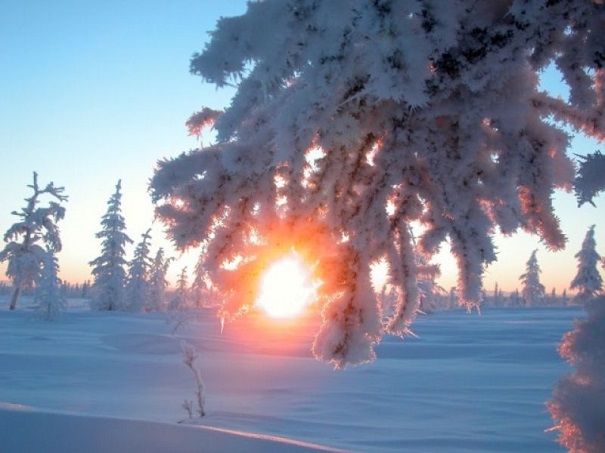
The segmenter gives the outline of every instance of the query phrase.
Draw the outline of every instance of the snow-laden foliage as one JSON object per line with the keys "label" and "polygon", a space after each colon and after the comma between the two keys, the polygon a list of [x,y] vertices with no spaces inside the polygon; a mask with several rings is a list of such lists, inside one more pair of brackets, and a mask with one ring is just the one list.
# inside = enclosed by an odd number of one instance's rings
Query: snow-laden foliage
{"label": "snow-laden foliage", "polygon": [[170,263],[174,259],[165,257],[163,248],[159,248],[149,268],[148,295],[145,307],[145,311],[158,311],[166,309],[166,290],[168,286],[167,274]]}
{"label": "snow-laden foliage", "polygon": [[575,369],[574,373],[565,377],[556,384],[552,400],[548,404],[548,408],[555,422],[555,428],[560,431],[559,442],[571,452],[578,453],[602,453],[605,449],[605,296],[598,296],[586,303],[587,318],[576,323],[575,329],[565,335],[558,351]]}
{"label": "snow-laden foliage", "polygon": [[220,111],[214,110],[206,107],[201,110],[195,113],[190,116],[186,123],[190,135],[195,135],[199,137],[204,129],[205,128],[213,124],[221,113]]}
{"label": "snow-laden foliage", "polygon": [[534,250],[531,255],[526,264],[526,272],[519,277],[522,285],[522,289],[521,293],[523,297],[526,306],[533,306],[540,305],[544,298],[545,294],[545,288],[540,281],[540,275],[541,271],[537,259],[537,250]]}
{"label": "snow-laden foliage", "polygon": [[[8,261],[6,273],[13,285],[13,291],[10,302],[10,310],[15,309],[22,288],[30,288],[40,279],[41,273],[48,250],[55,252],[60,252],[62,245],[57,222],[65,217],[65,209],[60,203],[67,201],[67,196],[63,195],[64,188],[55,186],[52,181],[43,188],[38,185],[38,175],[34,171],[32,184],[27,186],[34,191],[30,197],[25,199],[27,205],[19,211],[12,211],[13,215],[17,216],[20,220],[12,225],[5,233],[4,240],[7,244],[0,252],[0,262]],[[46,207],[39,206],[40,197],[48,195],[51,199]]]}
{"label": "snow-laden foliage", "polygon": [[150,271],[153,262],[150,253],[150,228],[142,235],[142,239],[136,246],[133,257],[129,264],[126,287],[125,288],[125,309],[131,311],[141,311],[145,310],[149,295],[150,283],[149,285]]}
{"label": "snow-laden foliage", "polygon": [[101,255],[96,258],[89,263],[92,268],[92,274],[94,278],[92,289],[92,306],[99,310],[115,310],[124,308],[124,288],[126,281],[126,275],[125,266],[127,265],[125,247],[127,243],[132,243],[132,239],[125,233],[126,227],[124,218],[121,212],[121,180],[119,180],[114,194],[109,198],[107,210],[101,220],[102,230],[95,235],[102,241]]}
{"label": "snow-laden foliage", "polygon": [[594,236],[594,230],[595,226],[593,225],[588,230],[583,241],[581,249],[575,256],[578,261],[578,271],[571,283],[570,288],[578,291],[573,302],[582,302],[590,299],[596,296],[603,288],[603,281],[598,269],[600,263],[601,257],[596,250],[596,242]]}
{"label": "snow-laden foliage", "polygon": [[67,302],[63,294],[61,284],[61,280],[58,276],[59,270],[59,265],[56,255],[51,248],[45,254],[40,277],[36,284],[36,289],[34,299],[37,311],[42,319],[49,321],[57,319],[62,311],[66,308]]}
{"label": "snow-laden foliage", "polygon": [[555,427],[559,432],[559,442],[571,452],[586,453],[599,453],[605,451],[605,296],[602,295],[603,283],[597,268],[601,258],[597,252],[593,224],[587,232],[580,251],[575,255],[578,260],[578,271],[570,287],[579,291],[573,299],[573,303],[583,303],[587,313],[586,319],[576,322],[575,329],[564,336],[559,348],[559,354],[575,367],[574,373],[566,376],[557,383],[548,407],[555,423]]}
{"label": "snow-laden foliage", "polygon": [[588,202],[594,205],[592,199],[601,192],[605,191],[605,156],[599,150],[594,153],[583,156],[577,156],[580,160],[578,172],[574,185],[578,204],[581,205]]}
{"label": "snow-laden foliage", "polygon": [[[447,240],[458,262],[460,299],[470,305],[480,300],[483,268],[497,258],[492,238],[497,229],[508,235],[520,229],[539,235],[551,249],[561,249],[566,242],[550,200],[555,188],[572,189],[574,165],[566,155],[569,142],[563,123],[599,139],[605,138],[605,60],[604,7],[601,1],[456,0],[439,2],[432,0],[268,0],[249,3],[245,15],[220,19],[207,47],[191,60],[191,71],[219,87],[235,84],[239,87],[229,107],[216,118],[217,144],[159,162],[151,187],[158,215],[167,225],[178,248],[204,244],[203,259],[213,283],[226,299],[224,312],[232,314],[253,302],[260,270],[273,255],[294,249],[312,265],[320,280],[324,322],[313,346],[316,356],[339,366],[374,359],[373,348],[385,332],[402,335],[416,316],[419,295],[413,243],[407,228],[412,221],[422,226],[417,249],[429,258]],[[381,323],[380,303],[370,284],[370,266],[381,259],[388,260],[389,282],[396,290],[396,309],[386,324]],[[568,102],[541,91],[537,74],[553,62],[571,90]]]}

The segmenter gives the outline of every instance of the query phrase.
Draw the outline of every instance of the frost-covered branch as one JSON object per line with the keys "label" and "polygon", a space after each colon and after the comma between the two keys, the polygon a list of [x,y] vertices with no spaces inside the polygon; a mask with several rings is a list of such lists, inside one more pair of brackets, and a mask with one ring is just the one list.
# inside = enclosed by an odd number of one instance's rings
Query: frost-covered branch
{"label": "frost-covered branch", "polygon": [[[464,0],[452,2],[269,0],[249,3],[245,15],[220,20],[207,47],[191,60],[191,72],[220,87],[235,81],[239,86],[230,106],[216,118],[217,144],[161,161],[150,184],[158,215],[166,224],[177,247],[203,246],[202,259],[213,288],[222,293],[224,316],[239,313],[254,301],[255,282],[268,260],[279,251],[293,248],[313,265],[323,285],[318,293],[324,305],[324,321],[313,348],[317,356],[339,366],[373,359],[373,348],[385,332],[407,333],[419,305],[417,252],[429,259],[448,240],[458,264],[460,300],[471,307],[481,299],[483,268],[497,258],[492,236],[498,231],[509,235],[520,229],[539,235],[552,250],[566,245],[551,199],[555,189],[571,190],[575,168],[568,154],[569,136],[552,117],[600,140],[605,132],[604,33],[605,7],[599,2],[530,2],[510,0]],[[391,317],[383,325],[380,296],[373,291],[369,274],[374,262],[388,261],[388,282],[397,300]],[[540,91],[538,73],[553,63],[560,71],[572,94],[567,103]],[[421,226],[416,247],[407,231],[411,223]]]}
{"label": "frost-covered branch", "polygon": [[605,156],[599,150],[594,153],[583,156],[576,156],[580,159],[578,172],[574,184],[579,206],[588,202],[594,205],[593,198],[605,190]]}
{"label": "frost-covered branch", "polygon": [[211,108],[204,107],[203,109],[191,115],[189,119],[187,120],[186,125],[189,131],[190,135],[195,135],[199,137],[203,129],[214,124],[221,112],[217,110],[209,109]]}
{"label": "frost-covered branch", "polygon": [[599,453],[605,450],[605,300],[605,296],[597,296],[586,303],[587,318],[576,323],[575,329],[565,335],[559,347],[559,352],[575,369],[574,373],[566,376],[556,384],[552,398],[548,403],[548,408],[556,424],[553,428],[559,431],[559,442],[571,452]]}

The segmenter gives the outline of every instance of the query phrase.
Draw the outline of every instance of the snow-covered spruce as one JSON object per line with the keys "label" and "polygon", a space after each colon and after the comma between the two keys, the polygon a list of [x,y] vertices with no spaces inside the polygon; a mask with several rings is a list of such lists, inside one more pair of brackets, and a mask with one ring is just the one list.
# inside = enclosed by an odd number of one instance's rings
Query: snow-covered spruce
{"label": "snow-covered spruce", "polygon": [[[27,204],[21,211],[15,211],[11,213],[21,219],[11,226],[4,235],[5,247],[0,252],[0,262],[8,261],[6,273],[12,283],[13,289],[9,305],[10,311],[15,309],[22,289],[32,287],[40,278],[42,269],[47,258],[47,251],[60,252],[62,245],[57,222],[65,217],[65,208],[60,204],[69,198],[63,194],[64,188],[55,186],[53,182],[48,183],[43,189],[38,185],[38,175],[34,171],[32,184],[27,186],[33,190],[33,194],[25,200]],[[43,195],[48,195],[51,199],[46,207],[38,206]]]}
{"label": "snow-covered spruce", "polygon": [[109,198],[107,211],[101,219],[102,230],[95,235],[102,240],[102,248],[101,255],[90,262],[94,279],[91,291],[91,302],[93,307],[99,310],[118,310],[124,308],[124,288],[126,281],[126,274],[125,267],[127,263],[125,256],[125,246],[133,240],[125,233],[126,227],[124,218],[121,212],[121,180],[119,180],[114,194]]}
{"label": "snow-covered spruce", "polygon": [[204,253],[201,253],[196,263],[194,270],[194,278],[191,287],[191,292],[190,296],[195,307],[208,306],[217,306],[217,300],[215,297],[214,290],[209,270],[204,259],[205,258]]}
{"label": "snow-covered spruce", "polygon": [[145,307],[145,311],[159,311],[167,309],[166,292],[169,283],[166,278],[169,266],[173,259],[165,257],[163,248],[159,248],[152,262],[149,270],[148,295]]}
{"label": "snow-covered spruce", "polygon": [[38,314],[43,320],[52,321],[58,318],[62,311],[66,308],[67,302],[63,294],[61,286],[61,280],[58,276],[59,270],[59,265],[56,255],[52,249],[48,249],[45,254],[40,277],[36,284],[36,289],[34,295],[34,300]]}
{"label": "snow-covered spruce", "polygon": [[541,271],[537,259],[537,250],[534,250],[530,256],[526,264],[526,272],[519,277],[522,285],[521,293],[523,297],[525,306],[535,306],[543,304],[545,293],[545,288],[540,281],[540,275]]}
{"label": "snow-covered spruce", "polygon": [[[203,259],[215,287],[225,293],[225,313],[234,313],[251,302],[250,283],[266,258],[267,245],[282,249],[294,248],[323,272],[324,321],[313,348],[317,356],[338,366],[374,359],[373,348],[385,332],[400,334],[407,332],[418,308],[417,269],[408,225],[413,221],[423,227],[417,249],[430,257],[448,239],[458,264],[460,300],[472,305],[480,299],[483,267],[496,259],[492,235],[498,230],[509,235],[520,228],[540,236],[551,249],[561,249],[566,242],[552,207],[552,193],[555,188],[572,189],[574,165],[566,155],[570,142],[562,125],[568,125],[601,140],[605,135],[605,62],[604,5],[596,1],[561,2],[501,0],[443,2],[387,0],[369,1],[269,0],[249,3],[245,15],[220,20],[207,47],[191,60],[191,71],[219,87],[237,83],[239,88],[229,107],[216,118],[217,144],[159,162],[151,187],[159,217],[167,224],[177,247],[204,245]],[[396,310],[384,326],[377,297],[370,285],[371,264],[382,258],[389,262],[389,282],[396,290]],[[554,63],[570,89],[569,103],[540,90],[538,72]],[[202,114],[204,125],[215,116]]]}
{"label": "snow-covered spruce", "polygon": [[172,334],[175,334],[180,327],[194,320],[195,316],[189,311],[192,307],[192,290],[189,286],[188,281],[187,267],[183,267],[178,277],[175,290],[169,302],[167,322],[172,325]]}
{"label": "snow-covered spruce", "polygon": [[578,261],[578,271],[571,283],[570,288],[578,291],[573,300],[574,303],[582,303],[593,298],[603,290],[603,281],[598,269],[602,257],[596,252],[596,242],[594,238],[594,224],[588,230],[583,241],[581,249],[575,256]]}
{"label": "snow-covered spruce", "polygon": [[191,308],[191,289],[189,288],[188,279],[187,267],[183,267],[177,279],[176,286],[174,293],[170,301],[169,306],[170,311],[181,311],[186,309]]}
{"label": "snow-covered spruce", "polygon": [[125,288],[125,301],[124,308],[129,311],[144,311],[149,297],[149,282],[150,270],[153,263],[150,254],[150,228],[142,235],[142,239],[135,248],[134,255],[129,264],[126,287]]}

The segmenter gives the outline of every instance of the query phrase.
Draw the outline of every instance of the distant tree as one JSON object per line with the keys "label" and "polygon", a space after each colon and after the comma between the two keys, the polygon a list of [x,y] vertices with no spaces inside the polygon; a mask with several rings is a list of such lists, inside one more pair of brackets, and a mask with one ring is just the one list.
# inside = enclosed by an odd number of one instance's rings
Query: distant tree
{"label": "distant tree", "polygon": [[187,267],[183,267],[177,279],[175,291],[170,303],[170,310],[175,311],[180,311],[184,309],[189,307],[191,302],[191,292],[189,286],[188,280]]}
{"label": "distant tree", "polygon": [[522,285],[522,295],[524,300],[525,306],[535,306],[540,305],[544,302],[545,288],[541,283],[539,275],[541,271],[537,259],[537,250],[534,250],[526,264],[526,272],[519,277]]}
{"label": "distant tree", "polygon": [[553,287],[551,291],[550,296],[548,303],[551,305],[558,305],[558,301],[556,293],[556,289]]}
{"label": "distant tree", "polygon": [[440,274],[438,266],[432,265],[426,265],[423,270],[419,270],[418,277],[418,286],[420,301],[419,307],[423,312],[428,313],[439,308],[440,296],[445,292],[444,289],[437,284],[436,279]]}
{"label": "distant tree", "polygon": [[581,249],[575,256],[578,260],[577,273],[571,283],[570,288],[578,291],[577,295],[573,298],[573,303],[582,303],[591,299],[603,290],[603,281],[598,269],[602,257],[596,251],[596,242],[594,236],[594,231],[595,225],[592,225],[588,230],[583,241]]}
{"label": "distant tree", "polygon": [[188,282],[187,268],[183,267],[178,277],[175,291],[169,305],[169,310],[170,310],[167,321],[173,325],[172,331],[173,335],[178,329],[180,327],[192,321],[196,317],[188,310],[192,308],[191,291]]}
{"label": "distant tree", "polygon": [[448,308],[451,309],[459,305],[458,302],[458,292],[456,287],[451,287],[449,293],[448,304]]}
{"label": "distant tree", "polygon": [[66,297],[71,297],[72,294],[78,290],[79,286],[77,283],[73,283],[69,282],[66,280],[61,280],[60,283],[60,290],[62,295]]}
{"label": "distant tree", "polygon": [[142,311],[146,308],[147,299],[149,295],[149,283],[150,271],[152,264],[152,260],[150,256],[150,246],[149,242],[151,238],[150,233],[151,229],[149,229],[142,235],[142,239],[137,245],[135,249],[133,259],[130,261],[125,292],[125,309],[132,311]]}
{"label": "distant tree", "polygon": [[197,262],[194,271],[194,279],[191,286],[191,296],[196,307],[214,305],[215,301],[213,297],[210,274],[204,261],[204,256],[202,253]]}
{"label": "distant tree", "polygon": [[167,258],[165,257],[163,248],[159,248],[153,260],[149,269],[148,295],[145,307],[146,311],[158,311],[166,309],[166,290],[168,286],[167,273],[172,258]]}
{"label": "distant tree", "polygon": [[49,321],[55,320],[66,307],[67,303],[62,290],[61,280],[58,276],[59,270],[59,266],[57,258],[52,249],[47,251],[44,257],[41,275],[36,284],[36,289],[34,295],[34,301],[38,312],[43,319]]}
{"label": "distant tree", "polygon": [[[427,313],[439,308],[439,298],[445,291],[442,287],[438,285],[436,280],[441,274],[439,265],[431,264],[426,256],[416,252],[415,263],[417,271],[417,285],[419,296],[419,309],[424,312]],[[394,298],[394,307],[396,308],[397,297]],[[414,238],[413,243],[416,249],[416,242]]]}
{"label": "distant tree", "polygon": [[522,298],[521,297],[518,289],[515,289],[510,295],[509,297],[509,301],[508,305],[512,307],[516,307],[520,306],[522,302]]}
{"label": "distant tree", "polygon": [[[270,255],[293,248],[312,264],[322,282],[323,321],[313,347],[316,357],[340,367],[374,359],[373,349],[385,333],[402,335],[416,316],[419,300],[414,247],[406,226],[418,221],[424,228],[417,247],[431,256],[447,239],[458,262],[460,299],[468,304],[478,303],[485,265],[497,259],[492,236],[499,230],[508,235],[520,228],[539,235],[550,248],[561,249],[566,241],[551,203],[554,188],[572,188],[575,166],[566,154],[569,144],[567,125],[595,137],[605,136],[605,99],[603,33],[604,8],[601,1],[542,1],[462,0],[454,2],[384,0],[361,2],[267,0],[249,3],[245,15],[220,20],[206,49],[191,60],[191,71],[219,87],[238,82],[238,90],[228,109],[199,115],[189,126],[215,124],[217,144],[160,162],[150,185],[158,216],[168,224],[171,236],[180,248],[206,243],[203,258],[215,288],[222,292],[226,310],[233,313],[254,303],[256,283]],[[371,264],[382,259],[389,261],[389,282],[397,291],[396,309],[386,325],[382,323],[381,303],[371,287]],[[570,89],[569,101],[542,91],[538,74],[553,63]]]}
{"label": "distant tree", "polygon": [[494,285],[493,298],[493,305],[495,306],[497,305],[498,289],[498,285],[497,281]]}
{"label": "distant tree", "polygon": [[95,309],[112,311],[123,308],[124,302],[124,289],[126,281],[126,275],[125,266],[127,265],[125,248],[126,244],[132,243],[130,237],[125,233],[126,227],[124,218],[121,212],[121,180],[119,180],[114,194],[109,198],[107,210],[101,220],[102,230],[95,235],[102,240],[102,246],[101,255],[88,263],[93,267],[92,274],[94,278],[91,290],[92,305]]}
{"label": "distant tree", "polygon": [[[33,184],[27,186],[33,190],[32,196],[25,199],[27,205],[20,212],[15,211],[11,213],[21,219],[12,225],[4,235],[4,241],[8,243],[0,253],[0,262],[8,261],[6,274],[12,282],[13,290],[9,305],[10,310],[14,310],[22,290],[26,288],[30,288],[39,280],[46,255],[46,249],[59,252],[62,247],[57,222],[65,217],[65,209],[60,203],[67,201],[68,197],[63,195],[64,187],[56,187],[52,181],[43,188],[38,185],[38,174],[33,172]],[[47,207],[39,207],[40,199],[44,194],[52,198]]]}
{"label": "distant tree", "polygon": [[565,306],[569,304],[569,298],[567,294],[567,290],[565,289],[563,289],[561,297],[561,304]]}
{"label": "distant tree", "polygon": [[91,286],[89,281],[87,279],[82,285],[81,292],[79,296],[80,297],[84,298],[88,297],[88,294]]}

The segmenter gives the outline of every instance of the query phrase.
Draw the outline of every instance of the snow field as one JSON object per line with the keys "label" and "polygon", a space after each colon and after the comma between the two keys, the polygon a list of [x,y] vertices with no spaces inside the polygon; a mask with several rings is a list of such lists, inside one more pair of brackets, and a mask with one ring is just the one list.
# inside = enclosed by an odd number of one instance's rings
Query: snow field
{"label": "snow field", "polygon": [[[33,317],[25,299],[17,312],[10,312],[0,303],[0,408],[0,445],[11,446],[8,451],[64,452],[66,445],[85,447],[86,452],[131,451],[137,445],[144,451],[295,451],[322,447],[364,452],[563,451],[554,441],[556,434],[543,432],[553,423],[544,406],[556,381],[570,369],[556,353],[556,344],[581,313],[580,308],[486,310],[481,316],[460,311],[442,312],[420,317],[414,326],[418,338],[386,338],[378,348],[378,360],[371,364],[338,371],[313,359],[309,350],[318,319],[311,315],[299,321],[272,321],[256,314],[225,325],[224,333],[211,310],[196,311],[195,320],[172,334],[163,314],[91,312],[73,305],[59,322],[43,322]],[[181,339],[196,346],[206,389],[207,417],[190,421],[181,405],[185,399],[194,400],[194,378],[182,362]],[[273,437],[311,443],[317,446],[286,443]],[[199,426],[238,432],[209,431]],[[267,437],[244,437],[241,433]]]}

